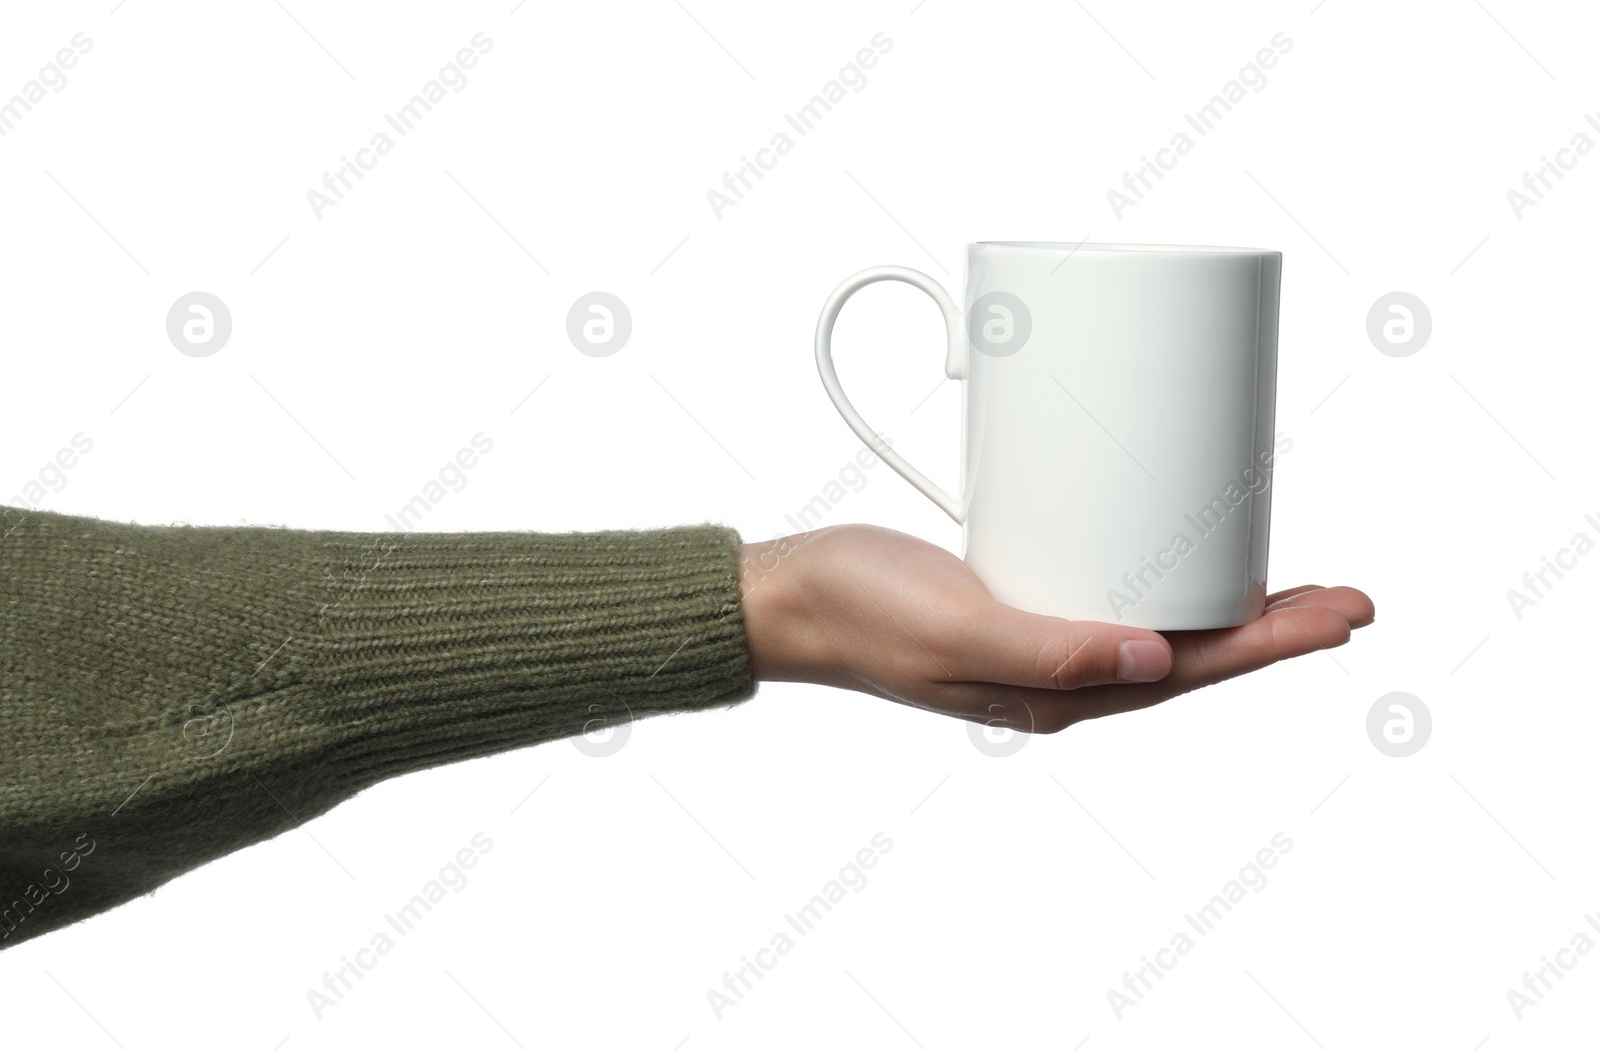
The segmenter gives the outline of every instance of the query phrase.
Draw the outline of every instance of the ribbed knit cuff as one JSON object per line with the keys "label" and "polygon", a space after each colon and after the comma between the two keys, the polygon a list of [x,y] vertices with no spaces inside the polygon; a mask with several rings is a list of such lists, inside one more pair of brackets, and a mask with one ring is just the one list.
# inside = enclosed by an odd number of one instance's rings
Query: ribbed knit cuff
{"label": "ribbed knit cuff", "polygon": [[737,533],[711,523],[653,530],[576,533],[358,533],[261,527],[137,525],[35,510],[0,515],[0,893],[20,893],[73,842],[92,843],[94,856],[71,871],[71,893],[43,898],[0,897],[0,949],[132,899],[203,863],[295,827],[386,777],[660,713],[733,704],[755,692],[740,607]]}
{"label": "ribbed knit cuff", "polygon": [[739,603],[737,532],[709,524],[650,530],[573,533],[397,533],[350,539],[341,564],[330,576],[307,673],[321,695],[317,718],[331,723],[354,765],[401,770],[575,734],[653,714],[733,704],[755,692]]}

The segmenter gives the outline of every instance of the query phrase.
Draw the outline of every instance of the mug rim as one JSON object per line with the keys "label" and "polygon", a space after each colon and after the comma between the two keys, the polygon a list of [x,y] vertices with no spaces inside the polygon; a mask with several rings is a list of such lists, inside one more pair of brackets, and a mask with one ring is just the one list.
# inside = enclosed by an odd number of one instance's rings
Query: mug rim
{"label": "mug rim", "polygon": [[1260,248],[1231,246],[1118,243],[1011,241],[978,241],[969,244],[969,248],[991,247],[1050,252],[1068,251],[1072,253],[1084,252],[1122,254],[1205,253],[1222,255],[1229,254],[1282,255],[1280,251]]}

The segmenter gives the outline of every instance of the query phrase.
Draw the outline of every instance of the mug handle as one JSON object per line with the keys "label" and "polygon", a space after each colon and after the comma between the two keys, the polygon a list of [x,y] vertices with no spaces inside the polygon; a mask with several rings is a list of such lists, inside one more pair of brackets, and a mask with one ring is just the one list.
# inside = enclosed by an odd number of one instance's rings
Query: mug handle
{"label": "mug handle", "polygon": [[876,455],[942,509],[958,524],[965,524],[966,501],[951,496],[883,442],[855,409],[841,388],[832,359],[831,338],[835,321],[846,300],[862,287],[882,280],[894,280],[909,284],[923,291],[937,303],[944,318],[948,339],[945,373],[951,379],[965,379],[967,375],[967,346],[959,309],[944,288],[934,279],[919,271],[899,266],[880,266],[864,270],[848,278],[835,289],[823,306],[816,332],[816,357],[824,388],[838,411],[851,428]]}

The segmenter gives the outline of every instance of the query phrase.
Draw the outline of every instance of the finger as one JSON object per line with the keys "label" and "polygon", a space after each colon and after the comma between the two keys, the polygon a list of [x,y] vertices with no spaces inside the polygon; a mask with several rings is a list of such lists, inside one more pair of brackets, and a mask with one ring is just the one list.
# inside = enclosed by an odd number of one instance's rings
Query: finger
{"label": "finger", "polygon": [[971,608],[960,609],[959,644],[952,656],[952,674],[957,680],[1051,690],[1073,689],[1116,682],[1150,682],[1166,676],[1172,667],[1172,646],[1163,636],[1153,631],[1093,621],[1079,621],[1028,613],[981,595]]}
{"label": "finger", "polygon": [[1315,605],[1289,606],[1277,608],[1251,623],[1235,628],[1180,633],[1173,636],[1175,672],[1170,684],[1187,690],[1211,685],[1279,661],[1342,645],[1350,639],[1350,624],[1339,611]]}
{"label": "finger", "polygon": [[1192,691],[1286,660],[1342,645],[1350,636],[1350,626],[1338,613],[1321,607],[1281,609],[1238,628],[1178,633],[1173,634],[1174,670],[1165,680],[1143,685],[1116,685],[1082,689],[1062,697],[1060,705],[1051,705],[1044,695],[1005,694],[987,702],[1008,705],[995,709],[1007,716],[1006,725],[1021,729],[1029,720],[1046,728],[1035,731],[1052,732],[1076,722],[1144,708]]}
{"label": "finger", "polygon": [[1349,623],[1335,610],[1312,606],[1283,608],[1238,628],[1173,633],[1173,671],[1163,680],[1148,684],[1118,684],[1084,688],[1065,693],[1050,689],[972,682],[949,683],[944,706],[958,717],[1025,732],[1054,733],[1079,721],[1145,708],[1181,694],[1292,658],[1343,645],[1350,637]]}
{"label": "finger", "polygon": [[1268,594],[1265,603],[1268,608],[1280,601],[1298,594],[1325,589],[1320,585],[1302,585],[1295,587]]}
{"label": "finger", "polygon": [[1375,609],[1372,599],[1364,593],[1354,588],[1340,586],[1331,588],[1302,588],[1286,593],[1276,601],[1268,601],[1268,611],[1278,608],[1305,607],[1323,607],[1337,612],[1353,627],[1363,626],[1374,621]]}
{"label": "finger", "polygon": [[1338,647],[1349,640],[1351,629],[1348,622],[1335,610],[1312,606],[1280,608],[1244,626],[1218,630],[1175,633],[1171,639],[1174,651],[1174,671],[1166,680],[1150,685],[1090,690],[1082,697],[1085,719],[1119,711],[1137,709],[1289,659]]}
{"label": "finger", "polygon": [[[1079,720],[1078,711],[1083,690],[1067,691],[978,682],[948,682],[938,707],[943,712],[971,722],[1028,733],[1056,733]],[[1098,688],[1112,693],[1134,687],[1122,685],[1107,685]]]}

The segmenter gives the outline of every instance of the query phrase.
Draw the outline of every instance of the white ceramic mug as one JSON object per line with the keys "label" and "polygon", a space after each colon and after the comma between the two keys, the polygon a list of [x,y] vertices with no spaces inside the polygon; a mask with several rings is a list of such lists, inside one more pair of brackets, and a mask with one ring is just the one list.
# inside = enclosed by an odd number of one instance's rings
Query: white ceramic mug
{"label": "white ceramic mug", "polygon": [[[823,307],[816,334],[816,360],[826,390],[846,422],[877,455],[964,527],[964,559],[996,599],[1027,611],[1162,630],[1214,628],[1244,624],[1264,613],[1272,471],[1281,252],[1245,248],[1036,242],[984,242],[967,245],[965,287],[960,308],[938,282],[916,270],[887,266],[861,271],[836,288]],[[952,497],[880,440],[842,392],[832,361],[831,336],[841,307],[855,291],[878,280],[900,280],[926,292],[942,310],[948,335],[945,375],[963,382],[961,497]]]}

